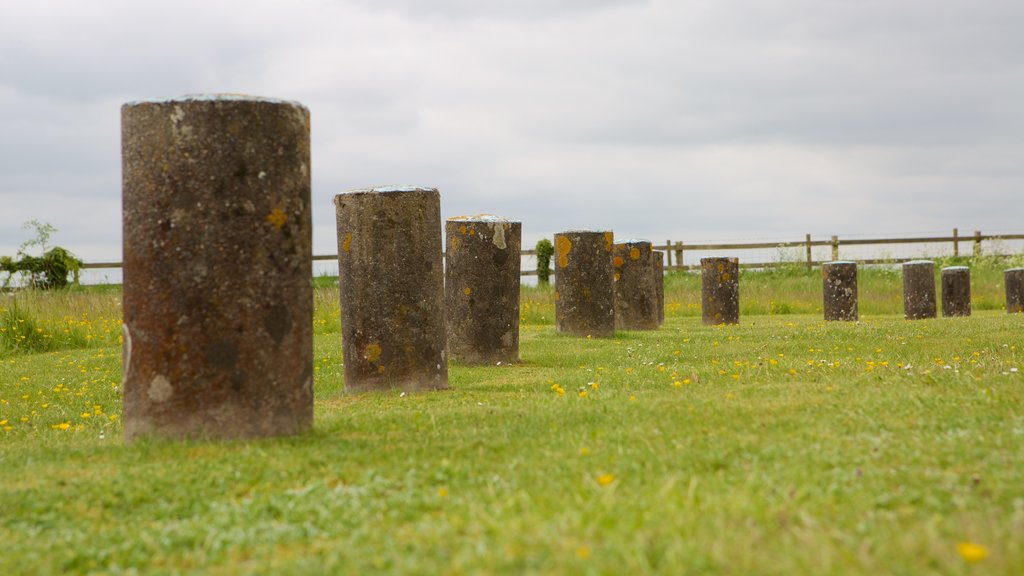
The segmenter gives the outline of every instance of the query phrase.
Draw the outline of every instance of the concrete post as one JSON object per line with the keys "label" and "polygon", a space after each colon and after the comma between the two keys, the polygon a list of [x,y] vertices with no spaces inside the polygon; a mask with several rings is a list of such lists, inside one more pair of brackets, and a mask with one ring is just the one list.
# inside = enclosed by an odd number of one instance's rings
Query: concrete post
{"label": "concrete post", "polygon": [[965,266],[944,267],[941,271],[941,289],[942,311],[944,317],[971,316],[971,298],[970,269]]}
{"label": "concrete post", "polygon": [[337,223],[345,388],[349,392],[397,389],[409,391],[443,389],[449,387],[445,348],[444,297],[440,224],[440,198],[437,189],[410,187],[381,187],[351,191],[335,196]]}
{"label": "concrete post", "polygon": [[739,269],[738,258],[730,258],[701,258],[702,288],[702,320],[705,325],[726,324],[739,324]]}
{"label": "concrete post", "polygon": [[1012,268],[1004,271],[1004,281],[1006,296],[1006,308],[1008,313],[1024,313],[1024,268]]}
{"label": "concrete post", "polygon": [[664,272],[666,264],[665,257],[672,253],[668,252],[654,251],[653,253],[654,274],[653,272],[658,308],[658,319],[659,325],[664,324],[665,318],[665,294],[664,289],[665,277]]}
{"label": "concrete post", "polygon": [[615,298],[615,329],[620,330],[655,330],[659,326],[657,293],[654,278],[654,265],[652,259],[652,246],[650,242],[642,240],[628,240],[624,242],[614,244],[613,255]]}
{"label": "concrete post", "polygon": [[445,303],[447,344],[450,358],[469,364],[513,363],[519,361],[519,342],[521,223],[489,215],[451,217],[446,223]]}
{"label": "concrete post", "polygon": [[312,271],[310,191],[310,119],[308,110],[298,103],[235,95],[199,95],[161,101],[133,102],[122,106],[124,383],[123,420],[126,440],[144,436],[223,439],[293,434],[311,428],[313,414]]}
{"label": "concrete post", "polygon": [[823,286],[824,320],[829,321],[858,321],[857,263],[850,261],[834,261],[825,263],[822,267]]}
{"label": "concrete post", "polygon": [[556,287],[556,330],[579,336],[609,337],[614,335],[615,327],[614,286],[612,255],[614,237],[612,231],[568,231],[555,235]]}
{"label": "concrete post", "polygon": [[903,283],[905,320],[936,318],[936,291],[934,273],[934,265],[932,261],[921,260],[905,262],[902,267],[903,273]]}

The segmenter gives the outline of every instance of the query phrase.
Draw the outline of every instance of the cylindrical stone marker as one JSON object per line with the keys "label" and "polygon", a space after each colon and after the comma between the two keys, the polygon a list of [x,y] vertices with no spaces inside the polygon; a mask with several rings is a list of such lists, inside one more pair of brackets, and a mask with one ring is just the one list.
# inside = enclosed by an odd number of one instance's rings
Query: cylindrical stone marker
{"label": "cylindrical stone marker", "polygon": [[555,248],[556,290],[555,294],[556,330],[579,336],[608,337],[613,336],[615,331],[615,299],[612,257],[614,238],[612,231],[568,231],[555,235]]}
{"label": "cylindrical stone marker", "polygon": [[825,262],[822,267],[823,287],[823,298],[824,320],[829,321],[858,321],[857,266],[855,262],[845,261]]}
{"label": "cylindrical stone marker", "polygon": [[935,318],[937,314],[935,277],[934,276],[934,262],[925,260],[905,262],[902,267],[903,273],[903,283],[905,318],[909,320]]}
{"label": "cylindrical stone marker", "polygon": [[971,300],[970,269],[965,266],[954,266],[941,269],[941,289],[942,311],[944,317],[971,316]]}
{"label": "cylindrical stone marker", "polygon": [[122,109],[123,202],[124,435],[129,440],[142,436],[225,439],[291,434],[310,428],[313,416],[312,275],[310,188],[310,119],[308,110],[298,103],[254,97],[212,95],[125,104]]}
{"label": "cylindrical stone marker", "polygon": [[1006,296],[1006,308],[1008,313],[1024,313],[1024,268],[1012,268],[1004,271],[1004,281]]}
{"label": "cylindrical stone marker", "polygon": [[521,251],[521,223],[489,215],[455,217],[447,220],[445,229],[446,239],[445,296],[447,342],[449,357],[468,364],[488,364],[517,362],[519,358],[519,310]]}
{"label": "cylindrical stone marker", "polygon": [[615,326],[617,330],[653,330],[659,327],[656,285],[654,281],[654,268],[652,257],[651,242],[642,240],[628,240],[623,242],[615,243],[613,249],[613,258],[615,297]]}
{"label": "cylindrical stone marker", "polygon": [[448,388],[448,372],[445,351],[444,298],[439,192],[432,188],[402,187],[380,187],[352,191],[335,196],[337,222],[339,277],[341,304],[345,389],[349,392],[398,389],[410,391]]}
{"label": "cylindrical stone marker", "polygon": [[659,325],[664,324],[665,318],[664,273],[665,259],[665,252],[661,251],[653,251],[652,256],[654,267],[654,280],[657,297],[658,313],[658,317]]}
{"label": "cylindrical stone marker", "polygon": [[713,257],[701,259],[702,289],[702,320],[705,325],[730,324],[739,324],[739,267],[738,258]]}

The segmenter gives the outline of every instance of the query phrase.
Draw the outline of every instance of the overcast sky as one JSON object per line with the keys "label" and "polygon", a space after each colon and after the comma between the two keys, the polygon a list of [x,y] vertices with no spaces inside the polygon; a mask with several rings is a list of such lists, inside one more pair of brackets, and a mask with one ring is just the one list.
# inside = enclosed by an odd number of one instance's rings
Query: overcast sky
{"label": "overcast sky", "polygon": [[12,254],[29,235],[20,224],[34,218],[58,227],[54,241],[89,261],[121,259],[120,105],[131,100],[216,92],[246,93],[301,101],[311,109],[315,253],[335,252],[332,196],[345,190],[379,184],[411,184],[441,189],[443,217],[489,212],[523,221],[524,244],[568,228],[613,229],[619,237],[684,240],[790,238],[804,235],[910,233],[951,230],[1024,231],[1024,3],[1019,0],[636,0],[498,0],[111,1],[0,0],[0,254]]}

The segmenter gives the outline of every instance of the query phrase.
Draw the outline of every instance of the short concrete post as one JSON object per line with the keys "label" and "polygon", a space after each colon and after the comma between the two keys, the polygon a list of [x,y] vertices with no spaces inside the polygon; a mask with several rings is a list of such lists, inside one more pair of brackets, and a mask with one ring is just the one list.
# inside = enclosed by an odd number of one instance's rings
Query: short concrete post
{"label": "short concrete post", "polygon": [[613,255],[615,298],[615,326],[617,330],[653,330],[659,327],[657,294],[654,279],[654,267],[652,259],[652,246],[649,241],[639,240],[628,240],[624,242],[614,244]]}
{"label": "short concrete post", "polygon": [[513,363],[519,361],[519,340],[521,223],[489,215],[451,217],[446,223],[445,309],[448,352],[450,358],[469,364]]}
{"label": "short concrete post", "polygon": [[352,392],[397,389],[410,391],[448,388],[448,373],[445,349],[444,299],[439,192],[434,188],[382,187],[352,191],[335,196],[337,220],[339,277],[341,302],[345,390]]}
{"label": "short concrete post", "polygon": [[941,289],[942,311],[944,317],[971,316],[971,298],[970,269],[965,266],[954,266],[941,269]]}
{"label": "short concrete post", "polygon": [[297,103],[255,97],[210,95],[124,104],[122,111],[123,199],[124,435],[129,440],[143,436],[222,439],[292,434],[311,428],[313,415],[312,272],[310,190],[310,119],[308,109]]}
{"label": "short concrete post", "polygon": [[934,274],[934,262],[921,260],[905,262],[902,267],[903,273],[903,283],[905,318],[909,320],[935,318],[937,314],[936,305],[936,290]]}
{"label": "short concrete post", "polygon": [[834,261],[822,264],[824,320],[829,321],[858,321],[857,263],[849,261]]}
{"label": "short concrete post", "polygon": [[1004,281],[1006,296],[1006,308],[1008,313],[1024,313],[1024,268],[1012,268],[1004,271]]}
{"label": "short concrete post", "polygon": [[665,323],[665,298],[664,287],[665,277],[664,272],[666,264],[664,258],[672,252],[653,251],[654,277],[655,288],[657,297],[658,313],[659,326]]}
{"label": "short concrete post", "polygon": [[555,297],[556,331],[582,336],[609,337],[614,335],[615,327],[614,284],[612,260],[614,237],[612,231],[568,231],[555,235],[556,287]]}
{"label": "short concrete post", "polygon": [[728,324],[739,324],[739,266],[737,258],[726,258],[701,258],[702,288],[702,320],[705,325]]}

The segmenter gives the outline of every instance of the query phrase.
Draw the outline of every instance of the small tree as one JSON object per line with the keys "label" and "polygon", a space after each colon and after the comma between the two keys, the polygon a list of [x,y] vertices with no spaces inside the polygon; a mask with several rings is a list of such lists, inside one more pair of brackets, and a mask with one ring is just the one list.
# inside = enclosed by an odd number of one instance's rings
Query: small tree
{"label": "small tree", "polygon": [[[23,224],[23,229],[34,229],[36,233],[34,238],[22,243],[15,258],[4,256],[0,257],[0,271],[7,274],[2,280],[2,286],[7,289],[16,273],[25,278],[27,286],[46,290],[66,288],[69,284],[68,275],[72,275],[74,283],[78,283],[79,273],[83,266],[83,262],[66,249],[58,246],[48,248],[49,239],[57,230],[53,225],[32,220]],[[37,247],[42,254],[38,256],[27,253],[31,247]]]}
{"label": "small tree", "polygon": [[552,243],[549,239],[545,238],[538,241],[536,245],[537,268],[538,282],[541,285],[549,285],[551,270],[550,266],[551,258],[554,253],[554,248]]}

